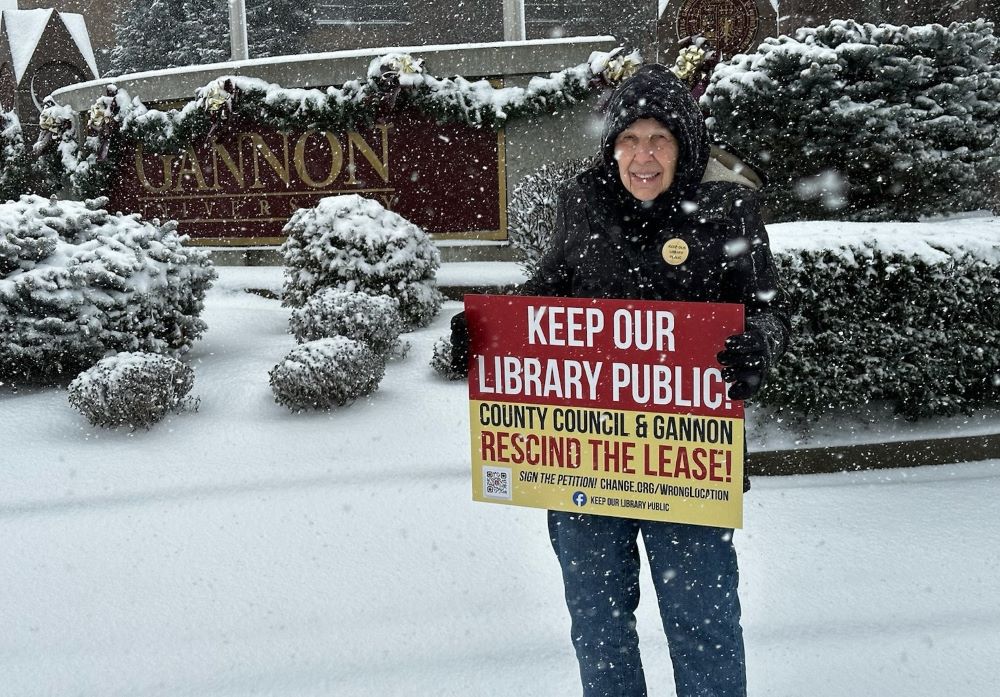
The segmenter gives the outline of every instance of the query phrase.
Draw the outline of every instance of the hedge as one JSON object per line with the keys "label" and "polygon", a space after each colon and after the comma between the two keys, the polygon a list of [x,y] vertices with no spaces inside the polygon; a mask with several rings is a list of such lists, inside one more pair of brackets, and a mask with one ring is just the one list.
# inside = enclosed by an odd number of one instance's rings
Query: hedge
{"label": "hedge", "polygon": [[771,225],[772,246],[792,313],[792,340],[788,351],[777,364],[757,402],[805,419],[826,412],[855,412],[874,402],[887,403],[908,419],[971,413],[974,409],[1000,406],[1000,225],[979,218],[945,223],[906,223],[874,226],[852,222]]}

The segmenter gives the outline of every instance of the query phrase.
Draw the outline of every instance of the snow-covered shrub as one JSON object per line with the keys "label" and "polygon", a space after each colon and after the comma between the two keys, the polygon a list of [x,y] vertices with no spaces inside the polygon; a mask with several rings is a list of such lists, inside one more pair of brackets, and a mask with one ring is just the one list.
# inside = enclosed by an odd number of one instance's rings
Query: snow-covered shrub
{"label": "snow-covered shrub", "polygon": [[836,20],[825,26],[798,29],[793,37],[767,38],[754,53],[736,56],[716,68],[702,104],[710,110],[709,128],[720,138],[764,163],[771,184],[765,192],[766,201],[778,220],[833,218],[852,220],[915,220],[922,215],[989,208],[995,203],[996,187],[990,185],[1000,175],[1000,66],[993,24],[987,21],[907,27]]}
{"label": "snow-covered shrub", "polygon": [[197,402],[186,397],[193,385],[194,375],[191,368],[172,357],[142,352],[127,352],[103,359],[74,379],[69,386],[69,402],[95,426],[112,427],[127,425],[133,428],[148,428],[172,411],[176,412],[195,407]]}
{"label": "snow-covered shrub", "polygon": [[511,245],[522,254],[521,264],[528,276],[533,274],[547,244],[555,224],[555,214],[557,194],[566,181],[583,171],[593,163],[593,158],[571,160],[557,164],[546,164],[523,178],[513,191],[508,208],[508,232]]}
{"label": "snow-covered shrub", "polygon": [[322,198],[315,207],[296,211],[283,230],[288,237],[282,248],[285,263],[284,304],[294,307],[302,306],[310,296],[322,288],[335,287],[377,295],[388,295],[399,300],[401,316],[409,327],[426,326],[440,310],[442,295],[434,285],[434,276],[440,265],[439,253],[427,235],[419,228],[397,214],[384,208],[376,201],[355,194]]}
{"label": "snow-covered shrub", "polygon": [[309,298],[303,306],[293,309],[289,322],[290,331],[300,343],[341,335],[364,342],[380,354],[397,354],[401,350],[398,336],[404,327],[399,312],[399,300],[385,295],[372,295],[335,288],[324,288]]}
{"label": "snow-covered shrub", "polygon": [[25,143],[20,122],[15,112],[0,112],[0,202],[18,199],[22,194],[39,194],[47,196],[58,192],[62,184],[62,171],[59,153],[54,148],[41,155],[35,155]]}
{"label": "snow-covered shrub", "polygon": [[30,166],[25,148],[19,120],[15,112],[0,112],[0,201],[5,201],[19,197],[25,191],[30,170]]}
{"label": "snow-covered shrub", "polygon": [[296,411],[311,409],[326,409],[352,401],[375,391],[384,376],[385,356],[377,353],[364,343],[339,336],[312,341],[296,346],[270,373],[270,382],[276,402]]}
{"label": "snow-covered shrub", "polygon": [[[871,231],[862,227],[849,243],[818,245],[777,253],[776,262],[793,310],[791,344],[761,394],[762,403],[801,417],[830,412],[856,413],[872,402],[888,403],[908,419],[970,412],[977,408],[1000,406],[1000,264],[1000,242],[953,245],[945,233],[914,239],[898,233],[894,244],[890,235],[871,240]],[[969,226],[971,238],[982,234]]]}
{"label": "snow-covered shrub", "polygon": [[18,201],[0,204],[0,379],[15,381],[53,381],[91,366],[109,352],[143,351],[176,355],[185,352],[206,328],[200,317],[205,293],[216,274],[205,252],[183,247],[174,223],[161,224],[142,220],[136,215],[112,215],[103,210],[104,200],[84,202],[51,200],[26,195]]}
{"label": "snow-covered shrub", "polygon": [[436,340],[433,346],[431,365],[435,372],[449,380],[462,380],[466,377],[463,373],[454,371],[451,362],[452,344],[450,336],[442,336]]}

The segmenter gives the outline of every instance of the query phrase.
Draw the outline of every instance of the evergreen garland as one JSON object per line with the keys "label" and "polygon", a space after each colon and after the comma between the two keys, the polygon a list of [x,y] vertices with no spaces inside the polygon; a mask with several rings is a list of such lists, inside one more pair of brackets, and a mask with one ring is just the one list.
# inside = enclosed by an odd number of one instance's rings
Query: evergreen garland
{"label": "evergreen garland", "polygon": [[122,157],[141,145],[146,153],[175,153],[209,136],[219,124],[230,119],[285,130],[310,130],[338,131],[372,125],[392,112],[413,107],[440,123],[459,122],[476,127],[501,128],[511,119],[556,112],[611,87],[632,74],[642,61],[637,52],[627,53],[621,47],[609,53],[593,52],[588,62],[549,75],[532,77],[527,87],[495,88],[485,78],[474,82],[461,77],[437,78],[422,71],[421,62],[405,54],[390,54],[372,60],[365,80],[355,80],[327,89],[286,89],[256,78],[222,77],[197,90],[196,97],[179,109],[164,111],[147,108],[140,100],[111,85],[91,111],[91,124],[96,112],[100,130],[88,128],[89,135],[75,151],[61,156],[76,194],[83,199],[103,194]]}

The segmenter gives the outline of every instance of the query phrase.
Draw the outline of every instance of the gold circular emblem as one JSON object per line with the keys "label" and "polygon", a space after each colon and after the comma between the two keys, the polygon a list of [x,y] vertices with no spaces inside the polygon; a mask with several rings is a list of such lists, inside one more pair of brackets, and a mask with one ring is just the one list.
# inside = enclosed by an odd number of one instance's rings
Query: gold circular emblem
{"label": "gold circular emblem", "polygon": [[719,54],[719,58],[725,60],[737,53],[741,53],[751,50],[760,24],[760,14],[755,0],[682,0],[677,16],[676,25],[677,39],[700,34],[705,37]]}
{"label": "gold circular emblem", "polygon": [[663,246],[662,251],[662,255],[664,259],[668,264],[676,266],[685,262],[689,255],[689,248],[686,242],[679,238],[674,238],[667,241]]}

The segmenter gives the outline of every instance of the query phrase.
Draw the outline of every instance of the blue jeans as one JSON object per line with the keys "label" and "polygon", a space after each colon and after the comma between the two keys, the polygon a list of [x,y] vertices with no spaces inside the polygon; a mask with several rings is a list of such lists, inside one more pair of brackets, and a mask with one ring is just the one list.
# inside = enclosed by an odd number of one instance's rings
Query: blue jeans
{"label": "blue jeans", "polygon": [[580,667],[584,697],[645,697],[646,689],[634,613],[638,605],[640,560],[637,539],[640,530],[647,552],[672,661],[678,697],[746,697],[745,659],[737,591],[738,567],[730,529],[548,511],[550,537],[562,569],[567,604],[571,616],[573,641]]}

